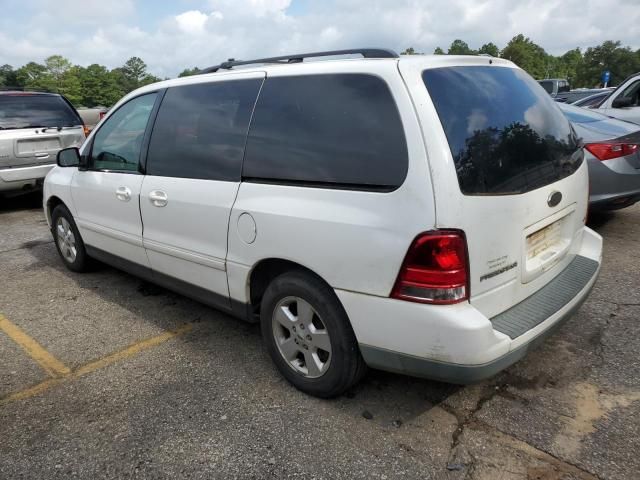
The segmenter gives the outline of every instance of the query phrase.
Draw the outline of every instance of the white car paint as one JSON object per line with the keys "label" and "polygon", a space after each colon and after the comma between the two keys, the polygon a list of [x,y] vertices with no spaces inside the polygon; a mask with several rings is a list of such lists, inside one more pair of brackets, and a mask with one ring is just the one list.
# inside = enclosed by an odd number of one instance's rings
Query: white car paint
{"label": "white car paint", "polygon": [[[428,360],[475,366],[490,362],[539,335],[585,297],[596,277],[564,309],[515,340],[494,330],[489,319],[525,299],[555,278],[577,254],[601,262],[601,238],[584,225],[587,207],[588,181],[586,164],[560,181],[521,195],[465,196],[460,192],[450,149],[434,106],[420,76],[424,68],[486,64],[486,57],[419,56],[397,60],[340,60],[271,66],[181,78],[143,87],[121,100],[91,135],[83,148],[124,102],[140,94],[171,86],[217,81],[266,72],[267,77],[362,72],[377,75],[386,81],[397,104],[408,144],[409,166],[406,180],[396,191],[385,193],[254,183],[222,182],[128,175],[126,180],[109,173],[85,172],[57,167],[46,177],[45,204],[54,195],[69,207],[77,221],[85,243],[242,304],[250,303],[250,274],[265,259],[278,258],[298,263],[322,277],[336,292],[347,313],[359,343]],[[463,229],[468,243],[471,277],[471,301],[449,306],[426,305],[388,298],[408,248],[417,234],[437,228]],[[528,234],[554,222],[563,217],[562,246],[543,262],[528,264],[524,246]],[[518,264],[505,274],[482,280],[482,275],[498,263]],[[546,201],[555,190],[563,191],[562,203],[550,209]],[[155,206],[150,195],[158,190],[166,194],[167,206]],[[131,190],[130,202],[117,201],[116,190],[124,186]],[[499,68],[518,68],[506,60],[492,59]],[[250,215],[249,233],[240,218]]]}
{"label": "white car paint", "polygon": [[637,89],[640,88],[640,73],[629,78],[624,82],[595,110],[608,116],[640,124],[640,105],[620,108],[614,108],[613,103],[617,98],[621,98],[623,94],[631,89],[636,90],[636,99],[639,94]]}

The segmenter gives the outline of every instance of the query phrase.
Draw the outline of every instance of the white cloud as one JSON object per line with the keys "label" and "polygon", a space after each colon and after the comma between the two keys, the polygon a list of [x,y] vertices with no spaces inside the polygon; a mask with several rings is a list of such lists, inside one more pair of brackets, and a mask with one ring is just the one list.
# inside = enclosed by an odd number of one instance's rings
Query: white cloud
{"label": "white cloud", "polygon": [[178,15],[175,18],[179,28],[186,33],[200,33],[204,31],[205,25],[209,15],[197,10],[191,10]]}
{"label": "white cloud", "polygon": [[[196,6],[196,2],[175,2],[175,12],[149,21],[153,6],[145,10],[131,0],[59,0],[52,2],[41,0],[4,0],[11,6],[0,19],[0,62],[21,65],[29,61],[41,61],[48,55],[59,53],[80,64],[101,63],[111,68],[121,65],[131,56],[140,56],[148,65],[151,72],[159,76],[173,76],[186,67],[211,65],[230,58],[252,58],[296,52],[366,46],[387,47],[399,50],[412,46],[418,51],[430,53],[437,45],[445,49],[456,38],[463,39],[474,49],[490,41],[502,48],[515,34],[523,33],[551,53],[560,54],[572,48],[597,45],[608,39],[618,39],[635,49],[640,48],[640,10],[636,0],[610,0],[605,5],[599,0],[450,0],[327,0],[306,3],[304,14],[293,15],[296,0],[210,0],[199,3],[200,7],[180,10],[180,5]],[[33,13],[26,19],[12,20],[10,12],[28,11]]]}

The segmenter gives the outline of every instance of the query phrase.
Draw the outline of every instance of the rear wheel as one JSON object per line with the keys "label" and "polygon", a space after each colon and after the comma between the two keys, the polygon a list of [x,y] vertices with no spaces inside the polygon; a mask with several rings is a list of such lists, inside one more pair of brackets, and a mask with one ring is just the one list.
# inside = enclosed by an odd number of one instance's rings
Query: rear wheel
{"label": "rear wheel", "polygon": [[66,267],[75,272],[81,272],[85,271],[89,268],[90,260],[86,252],[84,244],[71,214],[67,208],[63,205],[57,205],[52,212],[52,232],[58,252]]}
{"label": "rear wheel", "polygon": [[336,396],[342,393],[362,378],[366,368],[345,311],[330,287],[314,276],[302,271],[293,271],[281,275],[274,279],[265,292],[261,305],[261,327],[267,350],[282,375],[297,388],[312,395],[325,398]]}

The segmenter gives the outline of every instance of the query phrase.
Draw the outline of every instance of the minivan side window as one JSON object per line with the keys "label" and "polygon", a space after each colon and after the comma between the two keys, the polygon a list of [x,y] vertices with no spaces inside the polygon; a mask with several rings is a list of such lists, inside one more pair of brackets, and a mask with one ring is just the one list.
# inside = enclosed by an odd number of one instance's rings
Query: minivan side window
{"label": "minivan side window", "polygon": [[168,89],[160,106],[151,137],[147,160],[147,175],[226,181],[239,181],[246,138],[252,111],[263,79],[255,79],[233,80],[172,87]]}
{"label": "minivan side window", "polygon": [[385,81],[376,76],[365,74],[325,74],[267,78],[258,99],[248,139],[243,169],[243,180],[248,181],[261,181],[313,186],[325,186],[390,191],[400,186],[406,177],[408,166],[408,151],[403,127],[396,104]]}
{"label": "minivan side window", "polygon": [[93,142],[91,154],[90,167],[95,170],[109,170],[138,172],[140,156],[145,130],[158,93],[154,92],[137,97],[122,106],[109,117],[96,133]]}

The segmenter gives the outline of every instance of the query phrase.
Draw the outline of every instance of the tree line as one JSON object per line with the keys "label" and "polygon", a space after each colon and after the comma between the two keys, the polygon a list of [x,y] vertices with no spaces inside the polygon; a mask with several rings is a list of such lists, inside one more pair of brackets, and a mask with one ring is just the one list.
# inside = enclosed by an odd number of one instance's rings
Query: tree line
{"label": "tree line", "polygon": [[160,80],[161,79],[147,72],[147,66],[143,60],[138,57],[132,57],[121,66],[110,70],[100,64],[93,64],[86,67],[74,65],[67,59],[59,55],[54,55],[45,59],[43,65],[32,61],[21,67],[16,69],[7,64],[0,66],[0,87],[14,87],[28,89],[43,90],[63,94],[76,106],[92,107],[97,106],[111,106],[127,93],[137,88]]}
{"label": "tree line", "polygon": [[[434,54],[445,54],[468,55],[486,54],[511,60],[535,78],[567,78],[573,87],[595,87],[600,85],[602,71],[609,70],[611,75],[609,85],[614,86],[623,81],[627,76],[640,71],[640,49],[634,50],[618,41],[606,41],[597,46],[587,48],[584,52],[578,47],[558,56],[550,55],[541,47],[520,33],[513,37],[502,50],[490,41],[476,50],[460,39],[453,40],[446,53],[440,46],[435,49]],[[73,64],[61,55],[54,55],[45,59],[44,63],[30,62],[16,69],[9,65],[0,65],[0,87],[16,87],[28,89],[39,89],[64,94],[74,105],[88,107],[112,105],[125,94],[141,86],[161,80],[148,72],[146,63],[138,57],[132,57],[121,66],[110,70],[104,66],[95,63],[86,67]],[[198,67],[183,69],[180,77],[199,73]],[[412,46],[401,53],[406,55],[419,54]]]}
{"label": "tree line", "polygon": [[[607,69],[610,73],[609,86],[615,86],[622,82],[629,75],[640,72],[640,49],[634,51],[629,46],[622,46],[621,42],[608,40],[597,46],[587,48],[584,52],[579,48],[572,49],[559,56],[548,54],[542,47],[520,33],[513,37],[502,50],[490,42],[483,45],[477,50],[472,49],[465,41],[459,39],[453,40],[446,53],[442,48],[438,47],[434,50],[433,54],[469,55],[486,54],[511,60],[526,71],[536,79],[551,78],[561,78],[568,79],[573,88],[585,87],[589,88],[601,86],[602,73]],[[418,54],[414,48],[408,48],[402,53],[407,55]]]}

